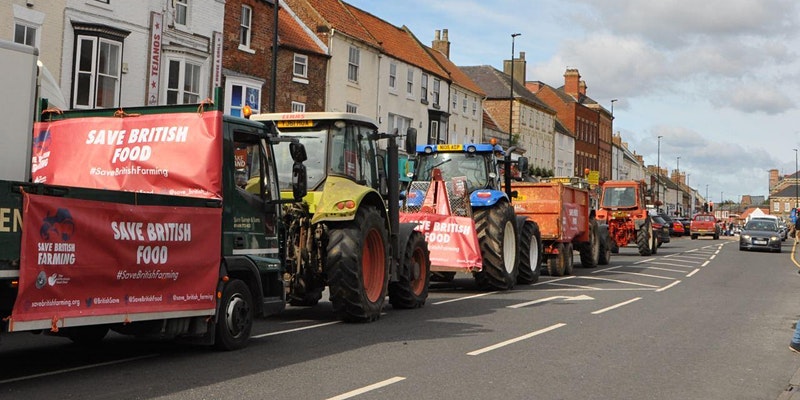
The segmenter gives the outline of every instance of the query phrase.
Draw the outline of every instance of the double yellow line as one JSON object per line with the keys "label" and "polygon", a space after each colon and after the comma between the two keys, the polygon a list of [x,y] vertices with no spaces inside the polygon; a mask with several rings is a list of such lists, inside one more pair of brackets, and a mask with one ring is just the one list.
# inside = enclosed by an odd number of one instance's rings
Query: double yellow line
{"label": "double yellow line", "polygon": [[792,249],[791,259],[794,264],[799,268],[800,268],[800,264],[797,260],[795,256],[796,254],[796,249],[798,245],[798,241],[797,238],[795,238],[794,243]]}

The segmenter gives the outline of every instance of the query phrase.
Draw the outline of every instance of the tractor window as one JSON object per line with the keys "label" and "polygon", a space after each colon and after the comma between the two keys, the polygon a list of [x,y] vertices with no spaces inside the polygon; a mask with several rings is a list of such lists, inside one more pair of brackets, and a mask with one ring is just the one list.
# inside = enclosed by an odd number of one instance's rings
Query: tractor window
{"label": "tractor window", "polygon": [[603,207],[636,207],[636,192],[634,187],[613,187],[611,188],[605,188],[603,195]]}
{"label": "tractor window", "polygon": [[370,187],[376,187],[377,183],[376,159],[376,155],[373,143],[368,137],[373,131],[368,127],[349,124],[342,127],[332,127],[331,146],[331,158],[330,173],[347,176]]}
{"label": "tractor window", "polygon": [[435,153],[419,157],[418,173],[417,179],[423,181],[428,181],[432,179],[433,169],[438,169],[442,174],[442,179],[449,180],[458,177],[466,177],[469,192],[477,189],[486,187],[488,179],[487,159],[483,155],[467,153]]}
{"label": "tractor window", "polygon": [[[305,147],[308,158],[304,163],[307,170],[307,177],[308,187],[313,190],[324,180],[325,174],[325,151],[327,143],[327,136],[325,131],[310,131],[306,132],[282,132],[280,136],[292,137],[297,138]],[[288,142],[278,143],[275,147],[275,156],[280,185],[282,190],[291,190],[292,178],[291,172],[294,163],[289,151],[290,146]]]}

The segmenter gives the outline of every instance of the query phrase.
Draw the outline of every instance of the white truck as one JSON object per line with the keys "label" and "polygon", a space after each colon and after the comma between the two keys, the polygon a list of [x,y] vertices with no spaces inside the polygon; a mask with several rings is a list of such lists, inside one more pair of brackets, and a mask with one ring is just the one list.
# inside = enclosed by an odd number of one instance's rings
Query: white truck
{"label": "white truck", "polygon": [[5,93],[13,94],[0,98],[0,136],[3,144],[0,148],[0,179],[7,180],[28,181],[30,176],[32,129],[37,107],[37,66],[38,52],[37,48],[0,40],[0,72],[0,85]]}

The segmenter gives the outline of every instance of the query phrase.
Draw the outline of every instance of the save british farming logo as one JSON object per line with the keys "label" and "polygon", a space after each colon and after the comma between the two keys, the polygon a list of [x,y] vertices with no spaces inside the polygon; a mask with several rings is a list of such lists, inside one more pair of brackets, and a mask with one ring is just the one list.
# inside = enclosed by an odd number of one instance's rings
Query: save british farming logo
{"label": "save british farming logo", "polygon": [[[75,252],[76,248],[75,243],[70,242],[76,230],[75,223],[69,210],[65,208],[58,208],[53,212],[49,212],[42,220],[39,232],[41,241],[37,243],[37,263],[40,267],[49,266],[69,266],[74,265],[76,261]],[[43,269],[37,276],[35,286],[40,289],[46,285],[53,286],[59,284],[65,284],[69,282],[70,278],[56,272],[48,275]]]}

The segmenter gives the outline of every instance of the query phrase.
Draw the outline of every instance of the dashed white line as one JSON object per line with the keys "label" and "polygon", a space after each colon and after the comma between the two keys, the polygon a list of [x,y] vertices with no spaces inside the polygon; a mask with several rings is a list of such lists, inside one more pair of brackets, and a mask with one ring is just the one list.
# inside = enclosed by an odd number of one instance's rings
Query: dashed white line
{"label": "dashed white line", "polygon": [[407,378],[398,376],[377,383],[360,388],[355,390],[332,397],[331,397],[326,400],[342,400],[357,396],[364,393],[387,386],[404,380]]}
{"label": "dashed white line", "polygon": [[280,331],[256,335],[253,335],[252,338],[261,338],[270,336],[274,336],[288,333],[318,328],[335,324],[341,323],[341,321],[334,321],[330,322],[324,323],[319,324],[296,328]]}
{"label": "dashed white line", "polygon": [[606,278],[583,276],[582,278],[586,279],[590,279],[606,281],[619,283],[631,285],[655,288],[656,288],[660,286],[641,283],[626,281],[622,280],[618,280]]}
{"label": "dashed white line", "polygon": [[710,261],[707,261],[702,264],[701,263],[701,267],[704,267],[710,263]]}
{"label": "dashed white line", "polygon": [[673,280],[676,278],[660,276],[656,275],[640,273],[636,272],[622,271],[615,271],[615,273],[622,274],[628,274],[638,276],[655,278],[660,279]]}
{"label": "dashed white line", "polygon": [[505,346],[530,338],[553,330],[557,329],[566,325],[565,323],[558,323],[546,328],[545,328],[511,339],[505,341],[497,344],[480,349],[467,353],[467,355],[473,356],[482,354]]}
{"label": "dashed white line", "polygon": [[685,276],[690,277],[697,273],[699,270],[699,268],[694,270]]}
{"label": "dashed white line", "polygon": [[676,280],[676,281],[668,285],[656,290],[656,292],[661,292],[666,290],[676,285],[681,282],[680,280]]}
{"label": "dashed white line", "polygon": [[471,299],[486,296],[493,294],[498,293],[497,291],[492,291],[494,292],[481,293],[479,294],[462,297],[447,300],[439,301],[441,302],[432,303],[433,305],[437,305],[449,303],[459,301]]}
{"label": "dashed white line", "polygon": [[593,312],[590,314],[597,315],[598,315],[606,312],[626,305],[632,303],[641,299],[641,297],[637,297],[630,300],[599,310]]}
{"label": "dashed white line", "polygon": [[150,354],[141,356],[106,362],[59,370],[13,378],[0,381],[0,384],[4,384],[14,382],[54,375],[100,367],[134,361],[149,358],[156,357],[160,354]]}

